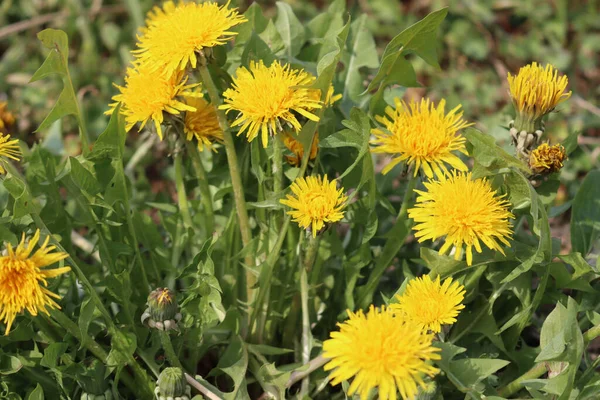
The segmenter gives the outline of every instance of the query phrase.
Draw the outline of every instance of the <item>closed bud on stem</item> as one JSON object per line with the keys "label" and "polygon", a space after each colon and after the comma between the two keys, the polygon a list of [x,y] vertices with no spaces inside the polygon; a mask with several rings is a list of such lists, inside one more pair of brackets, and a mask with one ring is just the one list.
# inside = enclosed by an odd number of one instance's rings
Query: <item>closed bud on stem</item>
{"label": "closed bud on stem", "polygon": [[181,320],[182,316],[179,312],[179,307],[174,293],[167,288],[159,288],[150,293],[147,300],[147,308],[142,315],[141,320],[142,322],[151,328],[155,328],[161,330],[169,330],[178,328],[177,323]]}
{"label": "closed bud on stem", "polygon": [[437,391],[437,386],[436,382],[432,381],[428,381],[430,382],[425,382],[424,386],[423,386],[419,388],[419,392],[416,398],[416,400],[432,400],[436,397]]}
{"label": "closed bud on stem", "polygon": [[160,373],[155,390],[155,395],[157,400],[189,400],[191,396],[191,389],[187,384],[185,376],[181,368],[171,367],[165,369]]}

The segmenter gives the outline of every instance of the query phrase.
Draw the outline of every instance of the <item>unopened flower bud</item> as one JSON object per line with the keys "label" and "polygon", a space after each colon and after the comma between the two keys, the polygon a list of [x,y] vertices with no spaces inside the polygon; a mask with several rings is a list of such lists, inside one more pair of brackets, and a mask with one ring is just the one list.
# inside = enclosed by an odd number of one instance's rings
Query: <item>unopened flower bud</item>
{"label": "unopened flower bud", "polygon": [[174,293],[167,288],[160,288],[151,292],[147,300],[147,308],[142,315],[141,319],[143,323],[152,328],[163,330],[177,329],[177,324],[181,319],[181,315],[179,312],[179,307],[176,299]]}
{"label": "unopened flower bud", "polygon": [[416,398],[418,400],[430,400],[434,399],[437,393],[437,386],[435,382],[433,381],[429,381],[431,382],[425,382],[424,386],[419,388],[419,392]]}
{"label": "unopened flower bud", "polygon": [[181,368],[171,367],[165,369],[160,373],[155,391],[156,400],[167,400],[174,399],[189,400],[191,396],[191,389],[187,384],[184,374]]}

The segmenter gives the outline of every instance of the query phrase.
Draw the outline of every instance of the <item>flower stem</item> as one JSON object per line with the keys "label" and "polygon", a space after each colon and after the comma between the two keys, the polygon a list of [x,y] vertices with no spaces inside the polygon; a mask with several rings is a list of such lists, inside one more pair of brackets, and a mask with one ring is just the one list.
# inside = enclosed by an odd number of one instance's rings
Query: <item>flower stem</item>
{"label": "flower stem", "polygon": [[[310,324],[310,313],[308,305],[309,301],[309,295],[308,274],[311,270],[313,266],[317,256],[320,239],[316,238],[311,235],[309,241],[304,260],[300,266],[300,287],[302,318],[302,363],[307,365],[310,361],[310,355],[312,347],[312,336]],[[308,374],[302,381],[300,393],[298,397],[303,398],[308,395],[310,381]]]}
{"label": "flower stem", "polygon": [[274,182],[273,185],[273,192],[276,194],[282,192],[283,172],[283,159],[282,144],[279,135],[274,138],[273,143],[273,160],[272,169]]}
{"label": "flower stem", "polygon": [[600,336],[600,324],[593,327],[586,331],[583,335],[584,341],[587,343],[591,341],[597,337]]}
{"label": "flower stem", "polygon": [[534,379],[538,378],[548,371],[546,368],[545,363],[542,362],[537,364],[532,368],[528,371],[498,391],[498,395],[504,398],[507,398],[516,393],[523,387],[522,382],[530,379]]}
{"label": "flower stem", "polygon": [[168,360],[170,364],[174,367],[183,368],[175,351],[170,337],[169,333],[165,331],[158,330],[158,332],[163,349]]}
{"label": "flower stem", "polygon": [[206,172],[204,167],[197,147],[190,142],[186,140],[186,145],[188,153],[191,157],[193,166],[198,180],[198,184],[202,199],[205,214],[206,230],[209,237],[214,232],[214,218],[212,194],[211,194]]}
{"label": "flower stem", "polygon": [[[218,108],[222,103],[216,87],[208,69],[206,65],[206,60],[201,53],[199,65],[199,73],[213,105],[215,107],[220,127],[223,132],[224,142],[233,189],[236,209],[242,240],[244,247],[250,243],[252,234],[244,195],[244,191],[235,146],[225,112]],[[246,299],[251,304],[254,294],[254,287],[257,279],[251,269],[256,265],[252,255],[248,254],[245,258],[246,268]]]}
{"label": "flower stem", "polygon": [[203,385],[191,376],[189,374],[185,373],[185,378],[189,385],[193,387],[201,393],[206,399],[211,400],[221,400],[221,397],[217,395],[211,391],[205,386]]}
{"label": "flower stem", "polygon": [[179,209],[180,209],[185,228],[192,228],[193,224],[191,216],[184,182],[182,160],[181,152],[176,150],[174,157],[175,177],[177,194]]}
{"label": "flower stem", "polygon": [[[357,303],[363,309],[368,307],[372,302],[374,293],[382,276],[400,249],[404,244],[404,237],[400,240],[387,240],[380,256],[364,287],[363,287]],[[404,232],[406,238],[409,228],[402,229],[401,224],[406,224],[408,207],[411,202],[418,179],[419,178],[409,171],[409,178],[404,195],[399,213],[395,225],[392,230],[399,229]]]}

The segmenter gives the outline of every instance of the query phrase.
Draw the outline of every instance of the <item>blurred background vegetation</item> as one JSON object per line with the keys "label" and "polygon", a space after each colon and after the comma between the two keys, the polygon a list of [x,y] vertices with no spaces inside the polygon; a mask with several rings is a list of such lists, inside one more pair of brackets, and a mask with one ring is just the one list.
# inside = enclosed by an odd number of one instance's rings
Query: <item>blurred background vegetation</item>
{"label": "blurred background vegetation", "polygon": [[[565,209],[577,190],[582,178],[596,163],[600,155],[600,109],[597,105],[600,97],[600,0],[457,0],[453,1],[435,0],[348,0],[348,7],[354,19],[366,13],[370,31],[379,55],[392,37],[433,10],[449,5],[449,14],[443,24],[439,49],[442,70],[436,70],[415,57],[413,61],[421,87],[405,90],[399,87],[394,93],[410,98],[426,95],[435,99],[446,98],[450,106],[462,104],[466,118],[476,122],[479,129],[492,135],[506,147],[510,146],[507,128],[511,113],[506,80],[507,72],[516,73],[521,66],[530,62],[551,63],[568,76],[573,97],[559,107],[548,125],[546,139],[553,143],[563,141],[571,132],[580,132],[579,141],[580,147],[572,156],[561,176],[562,184],[556,203],[557,209]],[[44,132],[33,132],[53,105],[61,89],[60,79],[50,79],[28,84],[33,72],[41,65],[47,52],[36,38],[36,33],[47,27],[61,28],[69,34],[71,48],[69,56],[71,76],[83,105],[90,133],[95,138],[105,127],[108,119],[103,114],[115,90],[113,83],[122,84],[124,69],[131,58],[130,51],[135,45],[136,27],[143,23],[145,12],[161,2],[153,0],[2,0],[0,4],[0,103],[6,101],[16,120],[9,132],[29,144],[40,141],[58,153],[75,154],[79,152],[75,121],[68,119]],[[148,188],[157,194],[172,183],[161,180],[162,163],[167,163],[159,145],[153,161],[145,164]],[[325,0],[287,0],[301,20],[307,21],[329,5]],[[569,215],[568,211],[553,221],[554,235],[562,238],[563,246],[568,246],[568,227]],[[276,14],[275,1],[260,1],[265,16]],[[249,1],[233,0],[232,5],[244,10],[250,5]],[[130,134],[132,143],[138,140],[138,135]],[[369,78],[369,71],[365,70],[365,83]]]}

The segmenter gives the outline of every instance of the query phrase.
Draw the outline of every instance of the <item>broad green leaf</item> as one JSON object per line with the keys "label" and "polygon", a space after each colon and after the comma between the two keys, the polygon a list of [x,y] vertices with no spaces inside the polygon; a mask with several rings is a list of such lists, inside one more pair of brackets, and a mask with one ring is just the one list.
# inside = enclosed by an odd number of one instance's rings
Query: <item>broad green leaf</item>
{"label": "broad green leaf", "polygon": [[234,384],[234,391],[224,394],[224,400],[233,400],[250,399],[247,391],[245,378],[249,360],[246,348],[240,337],[236,335],[231,338],[229,345],[219,360],[217,367],[213,370],[209,376],[213,375],[218,369],[230,376]]}
{"label": "broad green leaf", "polygon": [[118,331],[116,331],[111,339],[111,348],[106,361],[106,366],[113,368],[123,368],[131,359],[137,347],[137,340],[135,334]]}
{"label": "broad green leaf", "polygon": [[[463,136],[465,136],[468,142],[467,149],[476,162],[482,166],[491,173],[498,170],[506,168],[515,168],[527,172],[529,171],[528,167],[521,161],[510,155],[497,145],[494,138],[490,135],[485,134],[473,128],[468,128],[463,131]],[[477,178],[481,176],[473,176]]]}
{"label": "broad green leaf", "polygon": [[71,171],[71,177],[75,183],[79,188],[87,193],[92,196],[97,194],[102,190],[99,183],[91,172],[83,166],[77,159],[73,157],[69,157],[69,163]]}
{"label": "broad green leaf", "polygon": [[241,62],[243,66],[249,66],[251,61],[257,61],[262,60],[266,66],[271,64],[275,59],[275,57],[269,46],[262,40],[260,36],[253,32],[247,42],[241,57]]}
{"label": "broad green leaf", "polygon": [[26,400],[45,400],[44,393],[42,386],[38,382],[35,389],[32,392],[28,394]]}
{"label": "broad green leaf", "polygon": [[14,199],[13,216],[15,218],[20,218],[26,215],[40,212],[40,208],[36,201],[31,196],[27,188],[19,178],[12,176],[7,176],[2,182],[4,186]]}
{"label": "broad green leaf", "polygon": [[123,154],[126,137],[125,124],[124,119],[120,111],[120,106],[117,106],[111,115],[107,128],[104,131],[95,142],[92,151],[87,158],[97,163],[102,160],[107,159],[121,159]]}
{"label": "broad green leaf", "polygon": [[600,170],[595,170],[588,173],[576,194],[572,204],[571,223],[571,241],[573,252],[577,252],[586,257],[591,250],[593,245],[598,239],[600,235]]}
{"label": "broad green leaf", "polygon": [[453,275],[453,274],[469,268],[464,261],[456,260],[452,257],[440,254],[438,251],[425,247],[421,247],[420,252],[421,259],[422,259],[431,271],[442,278]]}
{"label": "broad green leaf", "polygon": [[[88,336],[88,332],[90,324],[95,317],[95,312],[96,308],[95,304],[90,297],[86,297],[82,302],[80,309],[80,313],[78,323],[82,338],[85,338]],[[86,344],[83,339],[80,344],[80,349],[82,349]]]}
{"label": "broad green leaf", "polygon": [[19,372],[23,366],[22,362],[16,357],[11,355],[5,354],[0,353],[0,375],[4,376],[13,374]]}
{"label": "broad green leaf", "polygon": [[449,377],[451,380],[459,382],[465,388],[472,388],[479,382],[485,379],[506,366],[511,362],[498,359],[484,359],[470,358],[468,359],[463,359],[450,362]]}
{"label": "broad green leaf", "polygon": [[60,359],[63,355],[68,349],[68,344],[60,342],[54,342],[49,345],[44,351],[44,355],[39,364],[48,368],[56,368],[59,364]]}
{"label": "broad green leaf", "polygon": [[291,62],[293,59],[299,52],[304,43],[305,37],[304,27],[294,13],[290,5],[279,0],[276,4],[278,11],[277,18],[275,22],[275,25],[280,34],[286,49],[286,51],[288,62]]}

